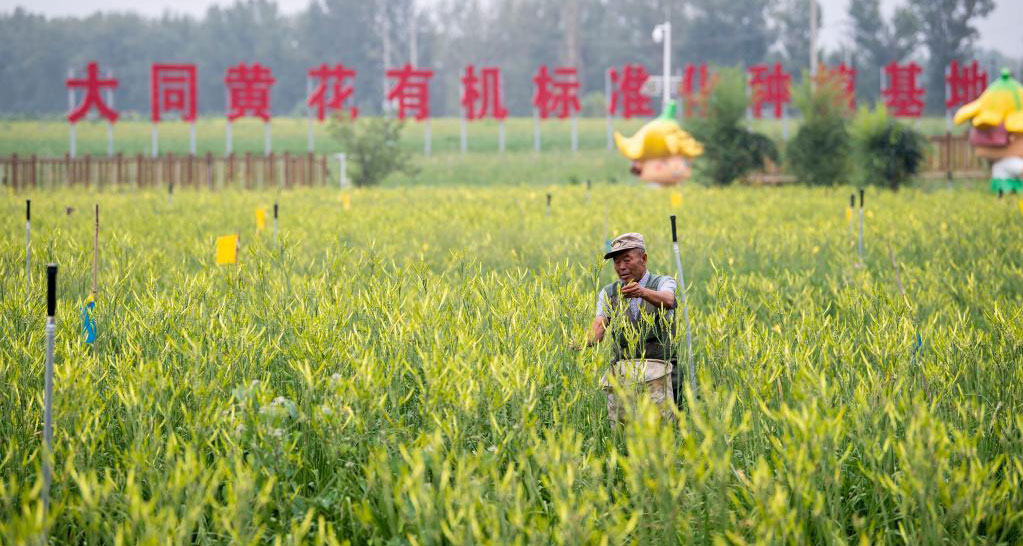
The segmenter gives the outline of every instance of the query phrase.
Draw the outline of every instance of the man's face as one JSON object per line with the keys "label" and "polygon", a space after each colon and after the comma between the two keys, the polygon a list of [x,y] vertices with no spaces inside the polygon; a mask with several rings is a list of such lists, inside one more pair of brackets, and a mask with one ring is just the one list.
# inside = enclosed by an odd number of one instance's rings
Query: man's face
{"label": "man's face", "polygon": [[638,282],[646,271],[647,255],[642,249],[632,249],[621,253],[613,257],[614,266],[617,276],[624,282],[628,282],[628,280],[634,280]]}

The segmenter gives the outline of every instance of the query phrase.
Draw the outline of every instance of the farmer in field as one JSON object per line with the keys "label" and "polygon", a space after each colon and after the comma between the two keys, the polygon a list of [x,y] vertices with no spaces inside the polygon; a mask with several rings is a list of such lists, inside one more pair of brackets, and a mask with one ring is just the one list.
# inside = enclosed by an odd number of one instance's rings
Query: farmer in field
{"label": "farmer in field", "polygon": [[670,363],[675,370],[671,396],[677,400],[680,390],[680,375],[675,364],[676,358],[672,351],[673,311],[676,305],[676,281],[672,276],[655,274],[648,270],[648,258],[643,237],[640,233],[625,233],[612,240],[610,251],[603,258],[612,260],[618,280],[606,285],[598,295],[595,315],[587,340],[589,347],[598,343],[609,333],[613,341],[613,358],[612,367],[621,362],[653,359]]}

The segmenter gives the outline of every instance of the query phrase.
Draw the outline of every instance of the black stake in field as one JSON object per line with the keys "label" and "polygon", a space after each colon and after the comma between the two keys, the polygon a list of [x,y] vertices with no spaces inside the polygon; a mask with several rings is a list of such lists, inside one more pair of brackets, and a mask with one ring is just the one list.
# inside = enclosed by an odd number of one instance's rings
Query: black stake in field
{"label": "black stake in field", "polygon": [[44,421],[42,462],[43,484],[41,495],[43,506],[43,514],[44,526],[47,517],[49,505],[53,455],[52,442],[53,371],[54,363],[56,290],[57,264],[47,264],[47,316],[45,328],[46,342],[44,392]]}
{"label": "black stake in field", "polygon": [[26,282],[26,297],[30,297],[31,291],[31,200],[26,200],[26,260],[25,264]]}
{"label": "black stake in field", "polygon": [[274,243],[275,249],[278,245],[278,204],[279,203],[275,202],[273,208],[274,235]]}
{"label": "black stake in field", "polygon": [[676,220],[676,216],[671,214],[670,218],[674,255],[679,276],[678,281],[678,287],[682,302],[685,323],[686,343],[687,360],[688,372],[693,399],[697,399],[698,394],[692,348],[690,320],[688,306],[687,292],[681,259],[677,233]]}

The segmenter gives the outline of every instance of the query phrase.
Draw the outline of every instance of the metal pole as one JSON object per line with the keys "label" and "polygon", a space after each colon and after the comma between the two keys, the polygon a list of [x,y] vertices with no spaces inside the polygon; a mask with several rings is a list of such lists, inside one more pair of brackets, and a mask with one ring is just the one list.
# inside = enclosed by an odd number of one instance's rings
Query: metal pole
{"label": "metal pole", "polygon": [[854,235],[853,214],[854,209],[855,211],[856,198],[855,194],[851,194],[850,197],[849,206],[847,210],[847,219],[849,227],[849,231],[850,235]]}
{"label": "metal pole", "polygon": [[578,115],[574,114],[572,118],[571,148],[573,152],[578,152]]}
{"label": "metal pole", "polygon": [[679,276],[678,283],[682,301],[686,332],[686,339],[687,361],[691,388],[694,400],[698,397],[694,362],[693,358],[691,334],[690,321],[686,287],[681,259],[676,226],[676,216],[671,214],[670,218],[671,222],[673,246],[674,255]]}
{"label": "metal pole", "polygon": [[44,393],[44,419],[42,464],[43,480],[43,488],[41,493],[43,505],[43,517],[45,522],[49,507],[53,452],[52,445],[52,411],[55,321],[57,264],[47,264],[47,318],[45,327],[46,343]]}
{"label": "metal pole", "polygon": [[533,116],[534,142],[534,151],[538,153],[541,151],[541,131],[540,127],[539,114],[538,110],[534,108]]}
{"label": "metal pole", "polygon": [[607,151],[613,150],[612,113],[611,106],[612,100],[611,69],[605,69],[605,100],[607,101],[606,118],[606,141]]}
{"label": "metal pole", "polygon": [[[76,135],[76,123],[71,121],[69,129],[69,152],[71,159],[76,157],[77,140]],[[68,89],[68,111],[69,113],[73,111],[75,107],[75,95],[74,88],[70,87]],[[74,78],[74,70],[69,68],[68,71],[68,79]]]}
{"label": "metal pole", "polygon": [[[308,105],[308,100],[307,102],[307,151],[311,153],[314,151],[313,118],[312,107]],[[306,83],[307,98],[312,95],[312,81],[307,76]]]}
{"label": "metal pole", "polygon": [[346,155],[343,153],[337,153],[336,156],[339,162],[339,189],[344,190],[347,184],[346,175]]}
{"label": "metal pole", "polygon": [[154,122],[152,127],[151,134],[151,157],[155,158],[158,157],[158,153],[159,148],[158,141],[158,128],[157,123]]}
{"label": "metal pole", "polygon": [[[816,0],[809,0],[810,6],[810,74],[812,78],[816,78],[818,70],[818,59],[816,54],[818,29],[817,28],[817,4]],[[815,85],[815,81],[811,79],[811,85]]]}
{"label": "metal pole", "polygon": [[269,156],[272,151],[272,137],[271,124],[269,120],[265,123],[264,136],[264,155]]}
{"label": "metal pole", "polygon": [[26,260],[25,264],[26,278],[26,296],[29,297],[31,293],[31,224],[30,220],[31,200],[26,200]]}
{"label": "metal pole", "polygon": [[196,130],[195,123],[193,120],[189,125],[189,153],[194,156],[196,153]]}
{"label": "metal pole", "polygon": [[232,123],[229,119],[226,123],[225,130],[226,143],[225,150],[225,156],[229,156],[233,153],[232,130]]}

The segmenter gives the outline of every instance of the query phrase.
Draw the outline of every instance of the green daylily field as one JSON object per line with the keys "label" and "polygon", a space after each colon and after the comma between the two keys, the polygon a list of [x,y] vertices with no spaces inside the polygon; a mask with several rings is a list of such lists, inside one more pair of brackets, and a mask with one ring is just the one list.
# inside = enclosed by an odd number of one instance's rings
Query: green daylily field
{"label": "green daylily field", "polygon": [[[1019,544],[1023,536],[1023,217],[1014,197],[998,200],[973,187],[867,193],[864,259],[858,267],[855,235],[844,215],[850,189],[684,187],[683,207],[673,209],[668,191],[601,182],[588,194],[584,186],[427,187],[354,190],[347,211],[336,188],[272,192],[144,192],[54,191],[3,197],[0,251],[0,543],[34,543],[46,528],[53,544]],[[592,319],[597,290],[613,278],[601,255],[608,232],[638,231],[646,235],[652,271],[674,275],[668,215],[679,214],[699,389],[670,424],[645,400],[635,400],[629,425],[611,429],[599,380],[609,359],[609,348],[576,349]],[[46,261],[59,263],[54,420],[55,466],[49,519],[44,521],[40,500]],[[102,209],[96,345],[85,344],[80,309],[91,288],[93,203]],[[214,238],[231,232],[242,235],[238,266],[214,265]],[[32,285],[26,297],[24,198],[32,198]],[[254,210],[280,203],[279,247],[273,244],[272,224],[257,233]]]}

